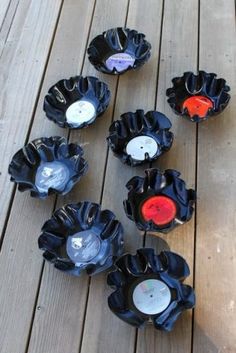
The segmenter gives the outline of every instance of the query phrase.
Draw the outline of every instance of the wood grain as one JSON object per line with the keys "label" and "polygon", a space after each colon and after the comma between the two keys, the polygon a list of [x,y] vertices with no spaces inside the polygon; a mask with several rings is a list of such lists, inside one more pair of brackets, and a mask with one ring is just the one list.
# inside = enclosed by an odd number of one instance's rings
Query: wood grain
{"label": "wood grain", "polygon": [[1,169],[0,180],[0,190],[1,188],[0,201],[1,206],[0,213],[0,234],[2,232],[10,203],[13,186],[9,179],[8,170],[8,165],[13,154],[24,144],[34,108],[44,69],[46,63],[52,37],[61,3],[61,0],[51,2],[47,0],[37,1],[33,0],[30,4],[18,44],[9,68],[7,70],[8,74],[3,70],[0,77],[1,92],[0,103],[0,147],[1,151],[0,160]]}
{"label": "wood grain", "polygon": [[[42,257],[37,244],[37,239],[42,225],[50,216],[53,208],[54,198],[50,198],[44,201],[31,198],[27,192],[23,193],[17,192],[14,201],[0,256],[0,279],[3,285],[0,292],[1,312],[0,319],[2,330],[0,348],[0,352],[23,353],[27,347],[28,336],[30,332],[31,325],[42,267]],[[88,5],[87,0],[82,0],[76,7],[73,1],[67,1],[61,19],[55,39],[46,74],[43,87],[31,131],[30,140],[36,137],[62,134],[64,131],[48,120],[42,111],[42,102],[47,89],[63,75],[69,76],[71,71],[75,72],[81,68],[86,42],[86,38],[89,28],[93,7],[93,1]],[[48,283],[54,283],[54,288],[58,287],[53,296],[57,298],[61,291],[60,287],[63,283],[66,289],[72,288],[66,284],[71,281],[70,277],[59,283],[55,278]],[[42,302],[42,310],[35,309],[38,314],[48,313],[46,304],[48,299]],[[77,46],[74,45],[74,34],[77,30],[79,34],[77,38]],[[82,10],[84,20],[78,21],[78,17]],[[75,316],[81,308],[77,304],[77,295]],[[65,51],[68,40],[70,44],[69,51]],[[73,32],[71,32],[69,24],[72,26]],[[48,330],[47,322],[44,327]],[[62,301],[65,297],[59,296]],[[74,61],[75,56],[79,61]],[[50,270],[48,276],[52,276]],[[70,51],[71,56],[67,57]],[[50,292],[50,287],[46,289]]]}
{"label": "wood grain", "polygon": [[15,52],[17,51],[18,43],[24,28],[24,24],[27,19],[27,14],[30,8],[30,4],[31,0],[12,0],[10,4],[9,8],[0,33],[0,71],[1,73],[0,78],[4,84],[5,80],[6,81],[11,71],[11,64],[15,57]]}
{"label": "wood grain", "polygon": [[[120,0],[53,0],[2,0],[0,8],[0,81],[1,88],[0,103],[0,149],[0,231],[5,230],[0,256],[0,328],[0,353],[135,353],[236,353],[235,288],[236,260],[235,231],[235,148],[236,81],[235,54],[235,2],[216,0]],[[42,225],[51,215],[56,199],[52,197],[45,201],[33,199],[26,193],[15,192],[15,197],[11,199],[13,187],[7,174],[7,168],[13,154],[29,139],[53,135],[63,135],[83,146],[89,165],[88,173],[67,197],[59,197],[55,206],[87,199],[102,203],[102,208],[112,209],[125,227],[126,250],[133,253],[145,242],[145,246],[154,247],[157,252],[168,247],[185,257],[191,268],[191,274],[187,282],[192,284],[194,267],[197,302],[194,317],[190,311],[183,314],[171,333],[158,332],[149,326],[144,330],[136,330],[114,316],[107,307],[107,297],[111,292],[106,283],[106,274],[93,277],[90,281],[86,275],[79,278],[71,277],[44,263],[36,242]],[[145,238],[125,215],[122,203],[128,193],[124,186],[133,175],[144,175],[145,167],[131,168],[124,165],[107,150],[106,138],[111,119],[119,119],[121,113],[142,108],[147,112],[156,106],[157,110],[165,113],[172,121],[175,140],[172,149],[152,165],[161,169],[172,168],[179,169],[189,188],[194,186],[197,171],[198,204],[196,224],[193,220],[170,233],[158,238],[149,233]],[[61,78],[81,74],[93,75],[108,83],[112,93],[111,103],[104,115],[98,118],[95,124],[86,129],[69,132],[48,121],[42,109],[44,96],[51,85]],[[189,70],[196,71],[198,54],[198,2],[200,7],[199,67],[225,78],[231,87],[231,100],[228,108],[220,116],[200,124],[196,142],[196,125],[175,116],[171,111],[166,101],[165,91],[171,84],[171,79]],[[101,74],[94,69],[85,55],[87,41],[108,28],[123,26],[127,16],[127,26],[143,31],[152,45],[152,56],[149,62],[139,70],[119,77]],[[162,9],[164,14],[162,27]]]}
{"label": "wood grain", "polygon": [[[119,78],[119,82],[114,115],[114,120],[119,119],[121,113],[142,108],[147,111],[154,109],[156,90],[156,80],[159,46],[159,41],[161,25],[162,3],[154,1],[145,2],[136,0],[130,2],[127,23],[127,28],[134,28],[146,34],[147,39],[152,43],[152,57],[148,63],[138,71],[127,73]],[[87,313],[86,318],[81,353],[110,352],[115,353],[122,352],[134,353],[135,341],[135,329],[129,326],[114,316],[107,306],[107,298],[111,291],[106,284],[106,274],[92,278],[90,287]],[[122,203],[126,195],[125,185],[129,178],[142,171],[142,167],[133,169],[122,164],[119,159],[115,158],[112,153],[109,153],[102,203],[102,207],[113,210],[125,228],[125,239],[126,249],[135,252],[137,247],[141,247],[143,239],[137,230],[136,226],[128,220],[124,213]]]}
{"label": "wood grain", "polygon": [[4,49],[6,41],[10,31],[12,23],[14,22],[14,18],[18,8],[19,0],[11,0],[10,3],[3,22],[2,25],[1,27],[0,25],[0,57],[1,57],[3,49]]}
{"label": "wood grain", "polygon": [[0,12],[0,30],[2,26],[8,10],[11,0],[3,0],[1,1]]}
{"label": "wood grain", "polygon": [[236,308],[236,290],[235,286],[236,270],[236,242],[235,238],[236,194],[235,180],[236,164],[235,156],[236,152],[235,134],[236,124],[235,118],[236,112],[236,79],[235,42],[234,1],[202,0],[200,6],[201,11],[200,24],[200,53],[199,64],[200,68],[209,72],[214,72],[226,79],[231,88],[231,100],[227,109],[219,116],[199,125],[198,162],[198,195],[199,199],[197,217],[196,252],[196,284],[197,304],[195,312],[195,324],[193,346],[193,353],[203,352],[210,353],[232,353],[236,351],[236,322],[235,318]]}

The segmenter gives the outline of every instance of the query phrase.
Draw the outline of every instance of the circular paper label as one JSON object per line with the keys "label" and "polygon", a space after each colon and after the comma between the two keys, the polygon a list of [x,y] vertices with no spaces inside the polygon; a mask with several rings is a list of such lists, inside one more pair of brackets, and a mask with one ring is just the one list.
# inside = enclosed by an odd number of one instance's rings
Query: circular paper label
{"label": "circular paper label", "polygon": [[91,232],[90,230],[86,230],[75,234],[73,236],[69,236],[67,240],[66,247],[67,253],[71,260],[76,264],[86,263],[92,260],[99,253],[101,244],[100,240],[95,233]]}
{"label": "circular paper label", "polygon": [[132,67],[134,66],[135,58],[130,55],[131,54],[125,53],[119,53],[111,55],[106,61],[106,65],[107,67],[111,72],[114,68],[117,72],[121,72],[127,69],[131,66]]}
{"label": "circular paper label", "polygon": [[136,286],[133,292],[133,302],[136,308],[141,312],[145,314],[152,315],[158,314],[165,310],[168,306],[171,300],[171,293],[169,287],[163,282],[159,280],[155,279],[149,279],[141,282]]}
{"label": "circular paper label", "polygon": [[40,192],[48,192],[48,188],[52,188],[60,191],[63,190],[69,178],[69,170],[67,166],[61,162],[57,161],[52,161],[54,162],[43,162],[39,167],[36,174],[35,180],[35,184],[37,188]]}
{"label": "circular paper label", "polygon": [[136,160],[141,161],[145,160],[145,154],[147,153],[151,159],[152,158],[154,157],[158,150],[158,145],[156,141],[152,138],[148,136],[144,136],[139,136],[135,137],[129,141],[126,147],[126,153]]}
{"label": "circular paper label", "polygon": [[160,195],[161,196],[154,196],[147,199],[143,204],[141,210],[142,216],[144,217],[145,221],[149,221],[149,220],[153,221],[156,225],[164,225],[169,223],[175,218],[177,210],[176,209],[176,205],[174,201],[168,197]]}
{"label": "circular paper label", "polygon": [[66,112],[66,119],[68,123],[74,125],[72,126],[77,127],[81,125],[86,122],[93,120],[96,115],[96,110],[93,104],[90,102],[86,100],[80,100],[71,104],[68,108]]}
{"label": "circular paper label", "polygon": [[198,118],[204,118],[207,114],[209,109],[213,108],[213,103],[211,100],[204,96],[192,96],[184,101],[183,105],[183,109],[187,109],[190,116],[191,117],[195,116],[196,115],[200,117]]}

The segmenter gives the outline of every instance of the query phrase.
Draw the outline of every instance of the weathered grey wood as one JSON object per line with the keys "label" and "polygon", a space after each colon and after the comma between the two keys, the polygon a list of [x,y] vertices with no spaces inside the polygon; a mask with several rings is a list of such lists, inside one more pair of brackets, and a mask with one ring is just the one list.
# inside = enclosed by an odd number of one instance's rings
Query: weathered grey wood
{"label": "weathered grey wood", "polygon": [[[2,330],[0,337],[0,352],[22,353],[25,352],[28,337],[30,329],[32,316],[34,315],[34,307],[42,265],[42,257],[37,245],[37,239],[42,225],[50,216],[53,208],[54,198],[50,198],[45,201],[30,198],[29,193],[21,193],[17,192],[14,201],[0,256],[0,281],[5,284],[1,287],[0,296],[1,308],[0,323]],[[64,75],[69,76],[72,70],[75,73],[80,70],[85,49],[86,41],[94,3],[92,0],[88,6],[88,1],[84,0],[77,5],[72,1],[67,1],[62,13],[61,19],[55,39],[44,83],[32,128],[30,139],[44,135],[50,136],[50,135],[67,133],[46,119],[42,110],[42,104],[43,98],[49,86],[57,80],[62,77],[62,70]],[[80,33],[77,38],[77,46],[70,44],[74,43],[74,32],[70,31],[69,23],[74,30]],[[61,291],[58,282],[54,277],[53,283],[59,288],[54,294],[55,298]],[[78,21],[78,17],[82,10],[84,16],[82,21]],[[64,282],[65,288],[70,288],[65,284],[72,280],[66,278]],[[46,300],[43,303],[41,312],[44,313]],[[79,305],[76,309],[76,314],[81,308]],[[67,49],[67,39],[70,43]],[[87,292],[80,293],[81,297]],[[68,56],[69,49],[72,56]],[[65,297],[60,296],[60,301]],[[45,326],[48,331],[47,322]],[[51,11],[49,7],[46,11]],[[74,60],[76,57],[78,61]],[[60,314],[60,307],[58,311]]]}
{"label": "weathered grey wood", "polygon": [[0,13],[0,30],[2,26],[6,15],[9,7],[10,5],[11,0],[1,0]]}
{"label": "weathered grey wood", "polygon": [[[156,89],[156,78],[158,61],[159,41],[161,25],[162,6],[162,2],[151,1],[147,2],[139,1],[130,1],[127,23],[127,27],[136,29],[145,33],[148,39],[152,44],[152,57],[148,63],[138,71],[127,73],[120,77],[118,87],[114,119],[118,119],[121,113],[129,111],[134,111],[139,108],[146,110],[150,110],[154,109]],[[82,347],[81,353],[108,352],[134,352],[135,344],[135,329],[122,322],[112,314],[107,305],[107,298],[111,291],[106,284],[106,275],[102,275],[97,277],[92,278],[90,288]],[[110,153],[109,153],[102,204],[102,208],[107,208],[113,210],[123,224],[125,229],[125,237],[126,249],[135,252],[137,247],[142,246],[143,239],[137,230],[134,224],[128,220],[124,213],[122,203],[126,195],[125,185],[129,178],[138,173],[142,172],[143,168],[132,168],[124,165]]]}
{"label": "weathered grey wood", "polygon": [[[88,277],[77,278],[68,278],[46,263],[37,305],[43,310],[36,310],[28,352],[37,353],[44,351],[48,353],[64,352],[77,353],[79,349],[80,342],[82,335],[84,312],[86,308],[86,298],[88,287]],[[108,127],[112,117],[112,113],[115,95],[115,89],[117,77],[101,75],[93,68],[86,58],[85,64],[83,68],[83,75],[95,75],[106,81],[112,91],[112,98],[110,106],[106,113],[97,120],[94,125],[80,131],[73,131],[71,134],[71,141],[80,142],[84,146],[85,152],[85,156],[89,163],[90,169],[88,173],[67,197],[58,199],[57,207],[68,202],[77,202],[84,199],[89,199],[99,203],[102,188],[102,184],[106,158],[106,143],[105,139]],[[127,0],[120,2],[114,0],[109,2],[99,0],[96,5],[90,35],[90,40],[96,35],[104,30],[124,23],[126,15],[127,5]],[[60,29],[60,23],[62,28],[67,28],[69,32],[68,44],[67,51],[63,47],[62,61],[67,60],[67,52],[73,52],[73,59],[78,67],[72,65],[71,72],[65,72],[67,75],[79,73],[79,67],[83,62],[73,50],[74,42],[74,33],[79,31],[76,25],[79,13],[83,12],[79,5],[71,1],[72,6],[70,10],[67,10],[66,23],[59,22],[59,31]],[[102,290],[102,285],[99,290]]]}
{"label": "weathered grey wood", "polygon": [[201,0],[200,33],[200,53],[199,64],[200,68],[209,72],[216,72],[219,77],[224,77],[231,87],[231,93],[232,97],[228,108],[219,116],[199,125],[198,164],[198,195],[199,199],[197,217],[196,252],[196,284],[197,304],[195,312],[195,324],[193,346],[193,353],[205,352],[210,353],[230,353],[236,351],[236,321],[235,317],[236,309],[236,290],[235,286],[236,270],[235,262],[236,256],[235,223],[236,210],[235,206],[236,192],[235,182],[236,162],[235,158],[236,150],[235,135],[236,123],[235,119],[236,113],[236,93],[235,26],[234,1],[206,0]]}
{"label": "weathered grey wood", "polygon": [[[150,326],[144,331],[138,331],[137,342],[134,329],[116,318],[107,308],[107,297],[111,291],[107,288],[105,274],[92,278],[90,287],[86,276],[77,279],[61,273],[46,263],[41,278],[42,258],[36,242],[42,225],[50,216],[56,198],[41,201],[30,198],[28,194],[16,192],[6,230],[0,258],[0,328],[0,353],[78,353],[83,333],[82,353],[109,352],[167,353],[191,353],[192,312],[186,312],[170,334],[157,332]],[[235,217],[235,187],[233,177],[236,168],[234,132],[235,126],[235,63],[234,0],[200,0],[201,15],[200,22],[200,68],[216,72],[230,83],[232,97],[229,108],[219,117],[199,125],[198,173],[198,203],[196,245],[196,269],[195,278],[197,297],[193,338],[193,353],[232,353],[236,351],[235,331],[236,327],[235,312],[236,295],[234,286],[235,270],[235,243],[234,239]],[[0,32],[0,81],[1,87],[0,144],[1,149],[0,204],[0,230],[5,223],[12,187],[8,181],[7,168],[11,155],[23,145],[35,105],[37,105],[29,140],[41,136],[62,135],[67,136],[68,130],[61,129],[46,119],[42,107],[44,95],[49,87],[59,79],[80,73],[94,4],[94,0],[65,0],[53,43],[51,41],[62,1],[19,0],[1,0],[0,19],[5,10],[3,26]],[[87,129],[71,132],[70,140],[83,144],[90,167],[89,172],[67,197],[58,197],[57,208],[64,203],[87,199],[100,202],[106,162],[106,138],[116,102],[114,119],[118,119],[121,113],[139,108],[154,109],[162,6],[162,1],[130,0],[128,26],[142,30],[153,45],[151,60],[140,71],[125,74],[119,78],[101,74],[94,70],[86,57],[82,75],[95,75],[108,83],[112,93],[112,101],[106,113]],[[166,102],[165,91],[171,84],[171,78],[189,70],[197,70],[197,40],[198,0],[165,0],[163,31],[157,101],[157,109],[167,114],[172,120],[175,140],[172,150],[153,165],[162,168],[175,168],[180,170],[189,187],[194,187],[195,172],[196,132],[194,124],[174,116]],[[134,175],[143,175],[144,167],[132,169],[124,165],[109,152],[102,207],[112,209],[125,226],[126,234],[126,249],[133,252],[142,245],[143,239],[132,222],[127,219],[123,210],[122,202],[126,195],[125,183]],[[117,1],[97,0],[89,39],[108,28],[124,25],[128,0]],[[183,255],[193,270],[194,232],[194,220],[166,236],[162,236],[173,250]],[[146,245],[160,250],[162,245],[160,239],[147,234]],[[38,103],[37,98],[51,43],[52,49]],[[192,284],[192,275],[187,281]],[[86,304],[89,289],[87,313]]]}
{"label": "weathered grey wood", "polygon": [[0,58],[4,48],[7,38],[11,28],[11,26],[14,20],[15,14],[16,14],[19,1],[20,0],[12,0],[9,5],[8,10],[4,19],[4,20],[1,27],[0,25]]}
{"label": "weathered grey wood", "polygon": [[9,8],[0,33],[0,74],[2,85],[6,81],[11,71],[11,64],[14,59],[14,55],[17,50],[19,40],[21,36],[22,32],[24,28],[24,24],[27,19],[27,13],[29,9],[31,0],[12,0],[10,4]]}
{"label": "weathered grey wood", "polygon": [[0,213],[0,232],[2,232],[10,202],[13,185],[9,180],[8,171],[8,165],[14,152],[24,144],[33,111],[46,61],[57,18],[61,3],[61,0],[57,0],[52,2],[45,0],[39,2],[34,0],[31,3],[26,15],[26,17],[19,41],[9,68],[7,62],[1,64],[1,69],[7,66],[7,76],[4,69],[1,70],[0,83],[1,87],[0,108],[0,148],[1,152],[0,159],[1,172],[0,179],[0,190],[1,188],[0,201],[1,206]]}

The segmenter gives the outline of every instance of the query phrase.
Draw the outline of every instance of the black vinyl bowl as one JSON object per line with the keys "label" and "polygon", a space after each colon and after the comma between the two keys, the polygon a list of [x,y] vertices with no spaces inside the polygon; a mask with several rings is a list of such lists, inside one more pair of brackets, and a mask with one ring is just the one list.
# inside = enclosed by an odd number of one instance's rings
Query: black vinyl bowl
{"label": "black vinyl bowl", "polygon": [[143,231],[150,231],[163,233],[167,233],[177,226],[190,220],[193,213],[193,205],[195,201],[195,191],[192,189],[187,189],[184,181],[179,178],[180,174],[178,171],[169,169],[162,172],[158,169],[153,168],[145,170],[146,177],[135,176],[128,182],[126,186],[129,191],[128,194],[128,199],[124,201],[124,207],[127,217],[136,223],[136,226]]}
{"label": "black vinyl bowl", "polygon": [[121,223],[116,219],[114,213],[108,210],[101,211],[100,205],[86,201],[75,204],[69,204],[57,210],[53,215],[44,225],[42,229],[42,233],[38,240],[39,248],[44,250],[43,257],[54,265],[58,269],[73,275],[78,276],[84,271],[91,275],[104,271],[113,266],[114,262],[118,256],[122,255],[123,249],[123,229]]}
{"label": "black vinyl bowl", "polygon": [[179,316],[184,310],[193,308],[195,304],[195,295],[193,289],[188,285],[182,283],[186,277],[190,274],[189,268],[185,260],[180,256],[172,252],[164,251],[157,255],[154,253],[154,249],[148,248],[142,248],[137,250],[137,255],[126,254],[117,260],[116,265],[116,270],[108,275],[107,283],[116,290],[108,297],[108,304],[113,313],[122,320],[131,325],[139,328],[151,321],[156,329],[167,331],[171,331],[175,323]]}
{"label": "black vinyl bowl", "polygon": [[166,94],[168,98],[167,100],[170,106],[176,114],[184,117],[194,122],[201,122],[220,113],[225,109],[229,102],[230,98],[229,92],[231,88],[226,83],[226,81],[222,78],[215,78],[218,76],[214,73],[208,73],[204,71],[200,71],[196,76],[191,72],[185,72],[182,77],[177,77],[172,79],[173,87],[167,89]]}
{"label": "black vinyl bowl", "polygon": [[99,71],[109,74],[121,74],[129,70],[135,69],[140,67],[150,58],[151,44],[145,40],[145,35],[134,30],[119,27],[110,29],[95,37],[90,44],[87,51],[89,60],[94,67]]}
{"label": "black vinyl bowl", "polygon": [[121,115],[121,119],[113,122],[109,129],[109,135],[107,139],[109,145],[115,156],[119,158],[122,162],[132,166],[134,166],[155,160],[162,154],[170,149],[173,141],[173,133],[169,131],[172,125],[169,119],[162,113],[155,111],[150,111],[145,114],[143,110],[138,110],[134,113],[128,112]]}
{"label": "black vinyl bowl", "polygon": [[44,137],[33,140],[17,152],[13,157],[9,167],[9,173],[11,176],[11,181],[15,182],[18,186],[19,191],[30,190],[31,196],[35,197],[44,198],[53,193],[64,195],[70,191],[76,182],[78,182],[87,170],[88,166],[86,161],[82,158],[83,154],[83,150],[79,145],[72,143],[68,144],[66,138],[55,136],[50,138]]}
{"label": "black vinyl bowl", "polygon": [[111,95],[109,90],[107,84],[99,80],[98,78],[90,76],[86,77],[76,76],[69,79],[63,79],[59,81],[50,88],[44,100],[44,110],[48,119],[52,120],[62,128],[79,129],[86,127],[94,122],[94,120],[106,110],[109,104]]}

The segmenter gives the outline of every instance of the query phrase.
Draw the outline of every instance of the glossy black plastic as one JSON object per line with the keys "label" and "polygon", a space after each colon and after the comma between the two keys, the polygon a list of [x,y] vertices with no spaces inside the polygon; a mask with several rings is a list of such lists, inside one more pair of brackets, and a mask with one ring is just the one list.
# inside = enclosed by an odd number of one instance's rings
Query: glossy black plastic
{"label": "glossy black plastic", "polygon": [[[167,100],[170,106],[176,114],[185,117],[189,120],[196,122],[201,122],[207,119],[220,113],[225,109],[229,102],[230,98],[229,92],[230,88],[226,83],[225,79],[221,78],[217,78],[217,74],[213,73],[208,73],[204,71],[200,71],[196,76],[193,72],[185,72],[182,77],[176,77],[172,79],[173,87],[167,89],[166,94],[168,98]],[[184,108],[183,107],[184,102],[189,98],[195,96],[202,96],[207,98],[213,103],[213,107],[208,109],[204,117],[199,117],[198,115],[190,116],[188,109]]]}
{"label": "glossy black plastic", "polygon": [[[63,128],[78,129],[86,127],[94,122],[97,116],[101,116],[107,108],[109,104],[111,95],[107,84],[99,80],[98,78],[90,76],[86,77],[76,76],[69,79],[63,79],[59,81],[50,88],[44,100],[44,106],[43,108],[48,118]],[[91,120],[78,124],[68,122],[66,115],[67,109],[74,103],[80,101],[85,101],[89,102],[94,106],[95,114]]]}
{"label": "glossy black plastic", "polygon": [[[109,145],[115,156],[119,158],[122,162],[132,166],[149,162],[157,159],[162,154],[170,149],[173,141],[173,133],[169,131],[172,125],[169,119],[162,113],[155,111],[150,111],[145,114],[143,110],[138,110],[134,113],[128,112],[121,115],[121,119],[113,122],[109,129],[109,135],[107,139]],[[150,157],[148,153],[145,154],[145,160],[140,160],[134,159],[131,155],[127,154],[126,149],[128,142],[138,136],[147,136],[153,138],[157,145],[157,150],[154,156]]]}
{"label": "glossy black plastic", "polygon": [[[86,201],[75,204],[69,204],[57,210],[53,215],[44,225],[42,229],[42,233],[38,240],[39,248],[44,250],[43,256],[47,260],[54,264],[57,269],[61,270],[73,275],[78,276],[85,271],[89,275],[93,275],[106,270],[112,266],[117,257],[121,255],[123,251],[123,228],[120,222],[116,219],[114,213],[108,210],[101,210],[100,205]],[[83,235],[86,231],[95,233],[100,244],[98,252],[93,258],[88,261],[82,261],[76,264],[73,262],[68,254],[66,246],[68,238],[76,234],[83,239]]]}
{"label": "glossy black plastic", "polygon": [[[109,74],[120,74],[125,72],[129,70],[135,69],[140,67],[150,58],[151,52],[151,44],[145,40],[145,35],[135,30],[130,30],[132,29],[118,27],[110,29],[95,37],[91,42],[87,50],[89,59],[92,65],[99,71]],[[106,61],[114,55],[124,53],[130,56],[133,60],[131,65],[126,65],[123,70],[119,70],[115,67],[109,68]]]}
{"label": "glossy black plastic", "polygon": [[[83,154],[83,150],[79,145],[72,143],[68,144],[66,139],[63,137],[55,136],[50,138],[44,137],[33,140],[17,152],[13,157],[9,167],[9,173],[11,176],[11,181],[17,183],[19,191],[30,190],[31,196],[35,197],[44,198],[53,193],[64,194],[68,193],[86,172],[88,167],[87,162],[82,158]],[[35,182],[38,169],[40,167],[48,162],[55,162],[55,161],[66,167],[68,171],[68,177],[65,181],[63,189],[59,189],[49,188],[46,192],[41,192],[36,185]]]}
{"label": "glossy black plastic", "polygon": [[[119,258],[116,264],[116,270],[108,275],[107,283],[116,290],[108,297],[108,304],[113,313],[122,320],[136,327],[143,327],[146,323],[151,321],[156,329],[167,331],[171,331],[175,323],[179,316],[184,310],[193,308],[195,304],[195,295],[193,289],[188,285],[182,283],[189,274],[189,268],[185,260],[180,256],[172,252],[164,251],[157,255],[154,253],[154,249],[148,248],[142,248],[137,250],[136,255],[126,254]],[[139,283],[149,279],[156,279],[166,284],[171,294],[171,299],[169,305],[160,313],[152,315],[145,314],[137,309],[133,301],[133,295],[134,289]]]}
{"label": "glossy black plastic", "polygon": [[[128,194],[128,199],[124,201],[124,207],[127,217],[136,223],[137,228],[144,231],[150,231],[163,233],[167,233],[177,226],[190,220],[193,213],[193,205],[195,201],[195,191],[192,189],[187,189],[184,181],[179,177],[180,173],[175,170],[169,169],[162,172],[158,169],[153,168],[145,170],[146,177],[135,176],[128,182],[126,186],[129,191]],[[158,195],[165,196],[174,201],[177,211],[174,219],[170,223],[161,226],[156,224],[151,220],[147,221],[142,217],[141,210],[143,203],[153,196],[157,196]]]}

